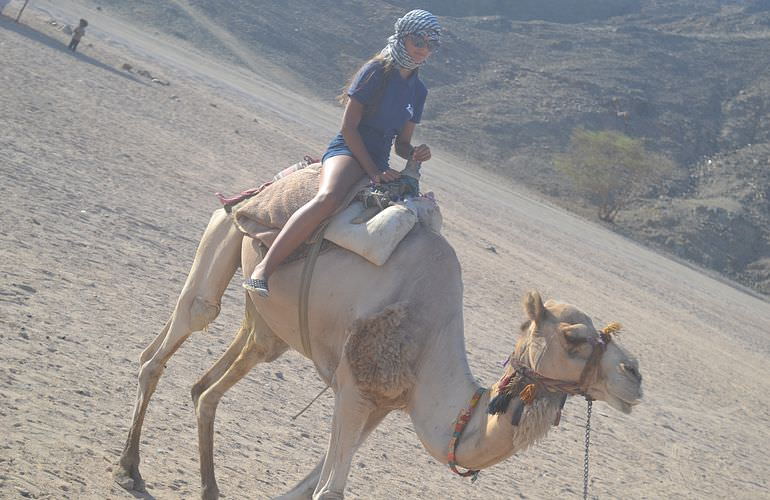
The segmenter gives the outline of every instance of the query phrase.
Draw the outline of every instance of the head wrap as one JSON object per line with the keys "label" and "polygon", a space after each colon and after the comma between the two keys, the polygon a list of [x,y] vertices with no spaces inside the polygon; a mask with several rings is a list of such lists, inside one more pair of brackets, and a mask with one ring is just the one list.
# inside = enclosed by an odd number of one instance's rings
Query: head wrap
{"label": "head wrap", "polygon": [[409,55],[404,44],[404,38],[410,34],[415,34],[426,37],[429,41],[439,41],[441,33],[441,28],[436,17],[428,11],[417,9],[409,12],[401,18],[398,19],[395,24],[395,33],[388,38],[388,43],[381,53],[385,58],[390,60],[399,67],[409,70],[415,69],[424,63],[416,63]]}

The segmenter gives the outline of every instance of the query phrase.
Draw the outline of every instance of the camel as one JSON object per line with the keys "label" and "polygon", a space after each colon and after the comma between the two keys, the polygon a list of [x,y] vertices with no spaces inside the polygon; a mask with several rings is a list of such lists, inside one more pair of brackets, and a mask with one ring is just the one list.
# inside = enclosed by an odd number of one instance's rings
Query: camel
{"label": "camel", "polygon": [[[637,361],[606,334],[595,329],[590,318],[574,306],[550,300],[544,303],[537,291],[528,293],[524,300],[525,319],[505,374],[483,394],[470,370],[466,356],[463,323],[461,266],[453,249],[444,237],[418,222],[383,266],[376,266],[341,248],[334,248],[318,256],[308,304],[311,359],[320,377],[334,390],[334,408],[328,449],[315,468],[281,499],[342,499],[354,452],[391,410],[407,412],[426,451],[440,463],[476,470],[487,468],[528,447],[547,433],[559,413],[567,392],[606,402],[626,414],[642,399],[641,376]],[[204,329],[219,314],[221,297],[239,266],[247,277],[262,256],[263,246],[238,232],[223,210],[216,210],[203,236],[190,272],[170,319],[159,335],[141,354],[137,399],[126,444],[114,474],[117,482],[127,489],[143,490],[143,481],[139,471],[139,442],[146,409],[167,361],[192,332]],[[213,462],[214,415],[221,396],[259,362],[272,362],[290,347],[304,355],[296,305],[303,262],[298,261],[282,265],[271,278],[270,297],[248,296],[243,324],[225,353],[191,389],[198,422],[202,499],[219,497]],[[495,415],[485,411],[491,400],[502,393],[518,366],[546,382],[527,405],[515,399]],[[450,448],[456,418],[475,394],[478,401],[459,440]]]}

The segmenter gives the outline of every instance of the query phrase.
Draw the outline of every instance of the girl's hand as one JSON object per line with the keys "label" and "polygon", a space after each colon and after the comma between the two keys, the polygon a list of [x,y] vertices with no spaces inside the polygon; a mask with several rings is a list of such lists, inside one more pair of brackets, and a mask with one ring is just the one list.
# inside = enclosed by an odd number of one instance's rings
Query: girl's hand
{"label": "girl's hand", "polygon": [[400,177],[400,173],[393,169],[389,168],[384,172],[382,172],[375,176],[372,180],[377,184],[381,183],[385,183],[393,181]]}
{"label": "girl's hand", "polygon": [[431,152],[429,146],[422,144],[416,147],[415,147],[412,153],[412,159],[419,162],[423,162],[428,161],[431,157]]}

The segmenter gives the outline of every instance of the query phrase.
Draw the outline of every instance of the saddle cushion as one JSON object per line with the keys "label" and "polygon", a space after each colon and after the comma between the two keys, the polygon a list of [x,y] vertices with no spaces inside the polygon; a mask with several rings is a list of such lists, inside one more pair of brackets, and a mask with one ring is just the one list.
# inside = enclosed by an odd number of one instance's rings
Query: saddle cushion
{"label": "saddle cushion", "polygon": [[380,266],[384,264],[398,244],[411,229],[417,221],[417,217],[414,212],[402,205],[392,205],[384,209],[365,222],[356,224],[352,221],[364,211],[363,203],[356,201],[332,218],[323,237],[328,240],[363,257],[374,264]]}

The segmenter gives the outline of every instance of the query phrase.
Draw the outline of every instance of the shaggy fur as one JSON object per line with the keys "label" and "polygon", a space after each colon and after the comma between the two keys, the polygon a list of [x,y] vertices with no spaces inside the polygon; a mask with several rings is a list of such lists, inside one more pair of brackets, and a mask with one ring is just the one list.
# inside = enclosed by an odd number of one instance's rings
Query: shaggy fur
{"label": "shaggy fur", "polygon": [[415,380],[412,364],[414,360],[413,342],[400,326],[407,314],[406,304],[400,303],[388,307],[375,316],[355,321],[349,331],[349,337],[345,346],[345,354],[357,384],[362,392],[389,399],[395,399],[411,388]]}
{"label": "shaggy fur", "polygon": [[537,399],[530,405],[525,405],[521,419],[513,434],[513,447],[517,453],[525,450],[530,446],[536,443],[544,438],[553,425],[558,411],[560,407],[561,397],[561,393],[553,393]]}

